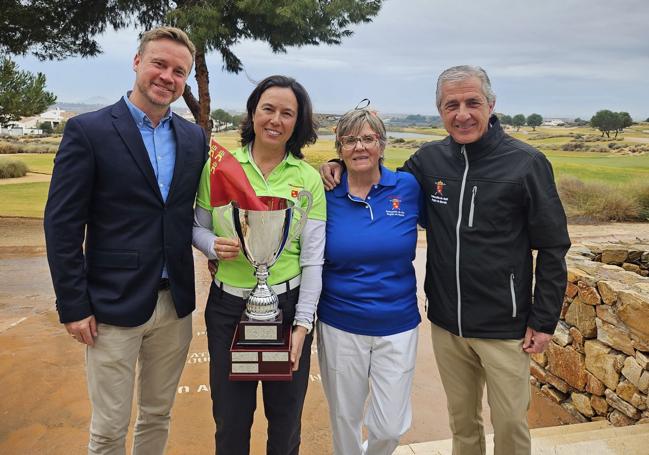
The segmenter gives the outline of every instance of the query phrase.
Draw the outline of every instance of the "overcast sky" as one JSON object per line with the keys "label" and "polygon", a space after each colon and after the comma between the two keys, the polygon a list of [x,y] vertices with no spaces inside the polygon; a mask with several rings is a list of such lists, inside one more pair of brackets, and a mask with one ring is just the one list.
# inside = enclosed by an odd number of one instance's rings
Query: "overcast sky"
{"label": "overcast sky", "polygon": [[[317,112],[343,112],[355,106],[361,98],[370,98],[373,106],[383,113],[415,113],[435,116],[434,89],[436,78],[443,69],[457,64],[475,64],[484,67],[490,76],[497,96],[496,111],[510,114],[535,112],[547,117],[590,117],[598,110],[628,111],[636,121],[649,116],[649,0],[482,0],[387,0],[374,22],[353,27],[355,34],[338,46],[289,48],[287,54],[275,54],[262,42],[243,41],[233,49],[244,63],[248,77],[257,81],[276,73],[293,76],[308,89]],[[91,59],[74,58],[59,62],[42,62],[30,57],[16,59],[22,68],[46,73],[48,86],[62,102],[113,102],[133,85],[131,63],[137,44],[137,31],[108,32],[99,39],[105,54]],[[246,99],[253,87],[246,74],[233,75],[223,72],[220,54],[208,55],[212,107],[243,111]],[[196,86],[193,74],[189,84]]]}

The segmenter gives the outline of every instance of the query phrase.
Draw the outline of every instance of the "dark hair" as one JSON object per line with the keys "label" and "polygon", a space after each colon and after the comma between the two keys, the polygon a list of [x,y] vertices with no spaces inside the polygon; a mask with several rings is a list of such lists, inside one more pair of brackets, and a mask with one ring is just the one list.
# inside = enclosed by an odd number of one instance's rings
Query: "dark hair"
{"label": "dark hair", "polygon": [[303,86],[294,79],[286,76],[278,75],[274,75],[266,78],[259,83],[250,95],[246,103],[247,115],[242,121],[241,126],[241,142],[244,146],[249,144],[254,140],[255,134],[252,119],[262,94],[270,88],[275,87],[289,88],[293,91],[298,103],[298,107],[297,118],[294,130],[286,145],[286,149],[299,160],[305,157],[301,151],[302,147],[308,144],[313,144],[317,139],[317,125],[314,121],[311,102],[308,94]]}

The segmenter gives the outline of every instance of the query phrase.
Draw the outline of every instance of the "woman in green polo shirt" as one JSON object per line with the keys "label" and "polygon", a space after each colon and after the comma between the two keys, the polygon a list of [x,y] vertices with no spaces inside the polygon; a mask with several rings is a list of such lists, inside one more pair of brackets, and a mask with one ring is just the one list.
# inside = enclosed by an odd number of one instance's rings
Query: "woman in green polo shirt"
{"label": "woman in green polo shirt", "polygon": [[[317,140],[310,99],[305,89],[293,79],[285,76],[270,76],[259,83],[247,100],[247,116],[242,125],[241,137],[242,147],[231,152],[241,165],[257,196],[276,196],[294,200],[299,191],[306,190],[313,195],[313,205],[301,235],[285,247],[277,262],[273,266],[267,283],[276,289],[285,324],[293,324],[291,357],[294,378],[290,382],[262,381],[265,414],[268,420],[267,453],[279,455],[298,454],[301,426],[300,419],[308,382],[312,339],[311,330],[321,288],[326,212],[324,190],[318,173],[303,160],[302,147]],[[232,234],[221,232],[219,216],[210,204],[210,171],[208,162],[203,170],[195,212],[194,243],[207,257],[218,261],[218,268],[211,286],[205,313],[210,357],[210,380],[214,419],[216,423],[216,450],[218,454],[248,455],[250,448],[250,430],[256,405],[258,381],[229,381],[230,358],[229,351],[235,328],[245,308],[245,296],[256,283],[253,269],[242,255],[237,241],[227,237]]]}

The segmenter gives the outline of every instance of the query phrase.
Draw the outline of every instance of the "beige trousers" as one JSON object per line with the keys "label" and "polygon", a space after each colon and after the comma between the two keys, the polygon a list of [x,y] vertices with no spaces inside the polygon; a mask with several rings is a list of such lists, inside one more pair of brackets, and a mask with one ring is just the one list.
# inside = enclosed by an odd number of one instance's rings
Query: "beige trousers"
{"label": "beige trousers", "polygon": [[89,396],[92,406],[88,453],[94,455],[125,455],[125,442],[130,419],[134,386],[137,379],[138,414],[134,429],[133,455],[163,455],[167,440],[171,409],[182,370],[185,363],[192,335],[192,322],[191,314],[181,319],[177,317],[169,290],[159,291],[157,304],[151,317],[145,324],[137,327],[121,327],[99,323],[95,346],[86,348],[86,360]]}
{"label": "beige trousers", "polygon": [[522,340],[510,340],[463,338],[455,335],[431,323],[434,353],[447,398],[450,425],[453,435],[453,455],[484,455],[486,450],[483,424],[481,415],[483,390],[486,382],[488,400],[494,432],[494,455],[530,455],[531,445],[527,417],[530,400],[529,369],[529,355],[522,351]]}

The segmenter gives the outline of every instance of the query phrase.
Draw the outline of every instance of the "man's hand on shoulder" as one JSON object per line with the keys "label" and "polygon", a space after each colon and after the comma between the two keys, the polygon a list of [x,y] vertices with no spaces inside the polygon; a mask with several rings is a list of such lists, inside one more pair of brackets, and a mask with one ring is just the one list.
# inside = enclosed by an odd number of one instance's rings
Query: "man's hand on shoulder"
{"label": "man's hand on shoulder", "polygon": [[98,334],[96,321],[94,315],[92,315],[82,320],[63,324],[67,331],[74,339],[89,346],[94,346],[94,338],[96,338]]}
{"label": "man's hand on shoulder", "polygon": [[529,354],[538,353],[542,353],[546,348],[552,339],[553,335],[537,331],[529,327],[528,326],[524,338],[523,347],[523,351]]}
{"label": "man's hand on shoulder", "polygon": [[334,161],[330,161],[322,164],[319,169],[320,175],[326,190],[329,191],[333,189],[340,183],[340,179],[342,172],[342,166],[338,163]]}

